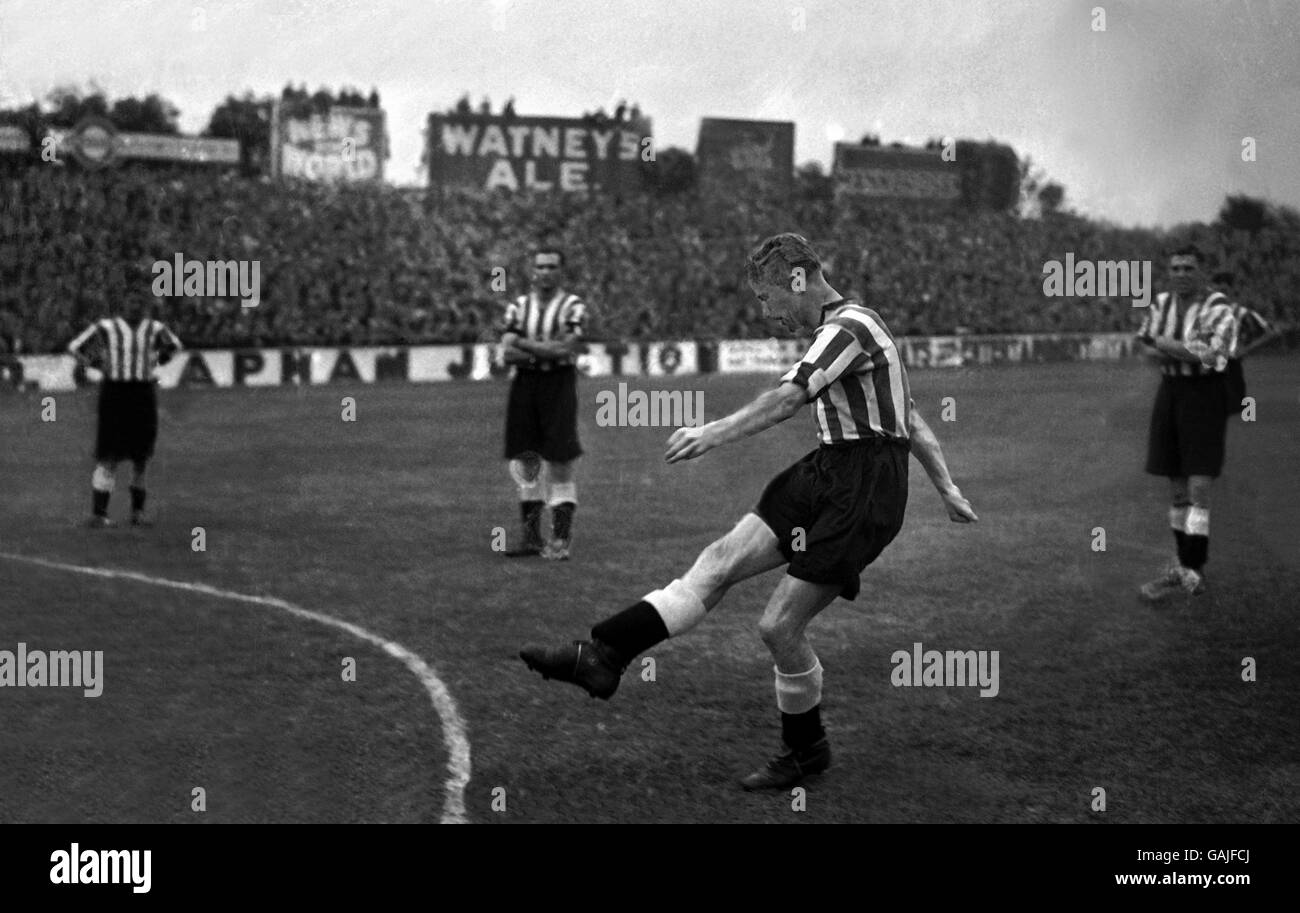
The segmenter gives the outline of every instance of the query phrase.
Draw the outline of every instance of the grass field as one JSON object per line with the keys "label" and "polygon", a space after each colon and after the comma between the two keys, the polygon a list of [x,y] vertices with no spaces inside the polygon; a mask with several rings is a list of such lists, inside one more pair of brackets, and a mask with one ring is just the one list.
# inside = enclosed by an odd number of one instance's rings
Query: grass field
{"label": "grass field", "polygon": [[[1215,494],[1207,596],[1162,610],[1139,606],[1134,592],[1171,553],[1162,483],[1140,472],[1155,376],[1142,364],[1081,364],[912,372],[913,396],[941,438],[954,474],[982,518],[976,527],[951,524],[915,460],[907,526],[864,579],[861,597],[828,608],[810,631],[826,671],[824,714],[837,754],[836,766],[808,784],[807,811],[793,812],[789,794],[746,795],[733,782],[778,747],[771,665],[754,626],[779,571],[737,586],[699,629],[655,649],[656,680],[642,681],[635,664],[609,704],[531,674],[515,656],[523,641],[583,637],[593,622],[679,575],[703,547],[751,507],[767,478],[815,445],[809,415],[681,467],[661,462],[668,429],[595,427],[595,392],[617,381],[585,380],[580,388],[583,444],[573,562],[509,562],[491,551],[494,527],[516,532],[514,494],[499,456],[505,383],[167,392],[150,492],[156,528],[86,531],[95,392],[57,395],[57,421],[42,423],[39,394],[0,397],[1,550],[81,566],[118,569],[283,600],[360,626],[425,658],[448,688],[467,724],[473,772],[463,798],[471,822],[1275,822],[1300,820],[1300,637],[1296,619],[1300,548],[1294,501],[1300,363],[1261,357],[1246,368],[1259,420],[1230,423],[1228,468]],[[0,822],[438,821],[448,763],[442,723],[418,678],[381,648],[275,608],[0,558],[0,648],[104,650],[104,695],[93,700],[69,688],[0,688]],[[894,688],[890,655],[919,641],[928,649],[999,650],[1000,694],[982,699],[973,688]],[[744,403],[768,378],[707,376],[665,381],[666,386],[703,390],[710,419]],[[357,397],[357,421],[340,421],[342,396]],[[940,400],[955,397],[956,422],[940,421]],[[1108,794],[1105,814],[1089,811],[1096,786]],[[1257,661],[1258,681],[1242,682],[1243,657]],[[195,786],[206,790],[206,812],[190,809]],[[125,469],[112,512],[126,513]],[[1105,528],[1106,551],[1092,551],[1094,527]],[[344,658],[356,660],[356,682],[342,680]],[[194,527],[203,527],[207,551],[192,550]]]}

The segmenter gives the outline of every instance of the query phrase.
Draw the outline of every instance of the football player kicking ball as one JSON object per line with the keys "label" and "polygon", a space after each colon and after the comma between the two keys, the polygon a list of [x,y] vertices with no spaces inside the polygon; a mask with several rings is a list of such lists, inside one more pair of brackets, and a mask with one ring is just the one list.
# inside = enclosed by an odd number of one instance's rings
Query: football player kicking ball
{"label": "football player kicking ball", "polygon": [[577,684],[594,697],[608,699],[616,690],[623,670],[642,652],[697,625],[735,583],[788,564],[759,622],[759,633],[774,657],[776,701],[781,715],[784,750],[740,782],[746,789],[785,788],[830,766],[830,748],[820,717],[823,670],[804,632],[809,622],[838,596],[854,600],[859,590],[859,574],[895,537],[903,524],[908,488],[908,454],[914,452],[942,497],[951,521],[976,522],[977,516],[950,476],[938,441],[911,401],[906,370],[890,333],[876,312],[841,296],[825,280],[817,255],[803,237],[783,233],[765,240],[749,258],[745,274],[768,320],[779,322],[787,331],[816,330],[809,350],[772,388],[732,415],[702,426],[678,429],[669,440],[665,460],[674,464],[761,432],[795,415],[805,403],[812,403],[821,445],[771,480],[753,511],[702,552],[686,574],[594,626],[589,640],[558,647],[527,645],[519,653],[527,665],[547,678]]}

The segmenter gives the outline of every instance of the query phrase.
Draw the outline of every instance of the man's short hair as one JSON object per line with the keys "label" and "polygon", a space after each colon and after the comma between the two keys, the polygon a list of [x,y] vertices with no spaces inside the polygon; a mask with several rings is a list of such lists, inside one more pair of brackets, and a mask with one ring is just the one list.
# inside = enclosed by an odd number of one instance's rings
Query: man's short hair
{"label": "man's short hair", "polygon": [[559,257],[559,265],[563,268],[566,264],[566,258],[564,252],[556,246],[542,246],[533,250],[530,259],[533,264],[539,255],[555,255]]}
{"label": "man's short hair", "polygon": [[1230,270],[1219,270],[1214,273],[1211,278],[1211,284],[1220,287],[1230,289],[1234,287],[1235,283],[1235,274]]}
{"label": "man's short hair", "polygon": [[1204,264],[1205,258],[1200,249],[1195,244],[1189,243],[1181,246],[1171,251],[1168,255],[1168,260],[1174,257],[1187,256],[1194,257],[1199,267]]}
{"label": "man's short hair", "polygon": [[809,275],[821,270],[821,261],[809,242],[803,236],[793,233],[782,233],[770,237],[761,242],[750,255],[746,263],[746,279],[752,283],[788,284],[792,269],[803,268]]}

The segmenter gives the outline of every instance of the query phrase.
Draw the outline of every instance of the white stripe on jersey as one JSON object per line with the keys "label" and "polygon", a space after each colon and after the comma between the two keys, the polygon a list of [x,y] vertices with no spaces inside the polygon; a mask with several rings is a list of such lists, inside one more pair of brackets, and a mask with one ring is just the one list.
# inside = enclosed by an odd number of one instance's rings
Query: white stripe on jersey
{"label": "white stripe on jersey", "polygon": [[808,401],[812,404],[820,438],[825,445],[873,437],[908,440],[907,413],[908,395],[906,374],[899,354],[887,330],[874,314],[855,302],[847,302],[825,318],[804,357],[782,377],[782,381],[800,384],[806,388]]}
{"label": "white stripe on jersey", "polygon": [[558,318],[559,312],[566,300],[564,295],[557,293],[547,306],[542,320],[543,338],[549,341],[558,336],[559,322]]}
{"label": "white stripe on jersey", "polygon": [[1222,292],[1211,292],[1203,300],[1193,297],[1185,301],[1171,291],[1157,294],[1142,325],[1142,332],[1166,337],[1184,344],[1205,342],[1205,333],[1210,335],[1209,345],[1221,353],[1214,366],[1180,361],[1161,365],[1162,373],[1173,376],[1192,377],[1221,372],[1226,366],[1227,357],[1235,348],[1236,323],[1233,317],[1232,305]]}
{"label": "white stripe on jersey", "polygon": [[133,327],[122,317],[99,319],[69,344],[68,351],[76,355],[85,344],[98,334],[104,353],[103,378],[112,381],[152,381],[155,376],[160,343],[178,351],[183,348],[179,340],[160,321],[145,319]]}
{"label": "white stripe on jersey", "polygon": [[[836,316],[854,320],[864,325],[879,347],[886,362],[889,381],[889,389],[895,416],[906,416],[907,410],[904,400],[904,382],[900,356],[892,341],[882,328],[863,313],[848,309]],[[876,425],[880,428],[879,406],[874,395],[868,399],[868,408],[877,410]]]}
{"label": "white stripe on jersey", "polygon": [[145,320],[138,325],[134,333],[134,345],[133,378],[138,379],[144,379],[150,376],[149,371],[152,366],[147,363],[147,357],[153,350],[153,342],[156,336],[156,328],[153,320]]}
{"label": "white stripe on jersey", "polygon": [[515,333],[536,341],[552,341],[568,333],[581,336],[585,319],[585,306],[578,295],[557,290],[556,294],[547,301],[542,301],[535,292],[522,295],[507,305],[504,320],[504,331]]}
{"label": "white stripe on jersey", "polygon": [[535,294],[530,293],[525,297],[524,312],[524,318],[525,336],[530,339],[539,340],[540,309],[537,304]]}

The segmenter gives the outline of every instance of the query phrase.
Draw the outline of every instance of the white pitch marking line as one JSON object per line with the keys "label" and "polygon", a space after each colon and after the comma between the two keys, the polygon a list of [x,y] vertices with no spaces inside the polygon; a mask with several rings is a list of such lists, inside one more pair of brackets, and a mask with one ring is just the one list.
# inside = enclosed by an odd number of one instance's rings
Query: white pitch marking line
{"label": "white pitch marking line", "polygon": [[292,615],[342,630],[381,649],[404,664],[423,684],[440,718],[448,755],[447,767],[449,776],[444,786],[444,800],[441,824],[468,823],[464,806],[464,791],[470,779],[470,751],[465,724],[449,691],[426,661],[398,643],[383,638],[354,624],[323,613],[312,611],[277,598],[249,595],[201,584],[154,577],[138,572],[73,565],[30,556],[0,552],[0,557],[48,568],[112,579],[124,579],[232,600],[282,609]]}

